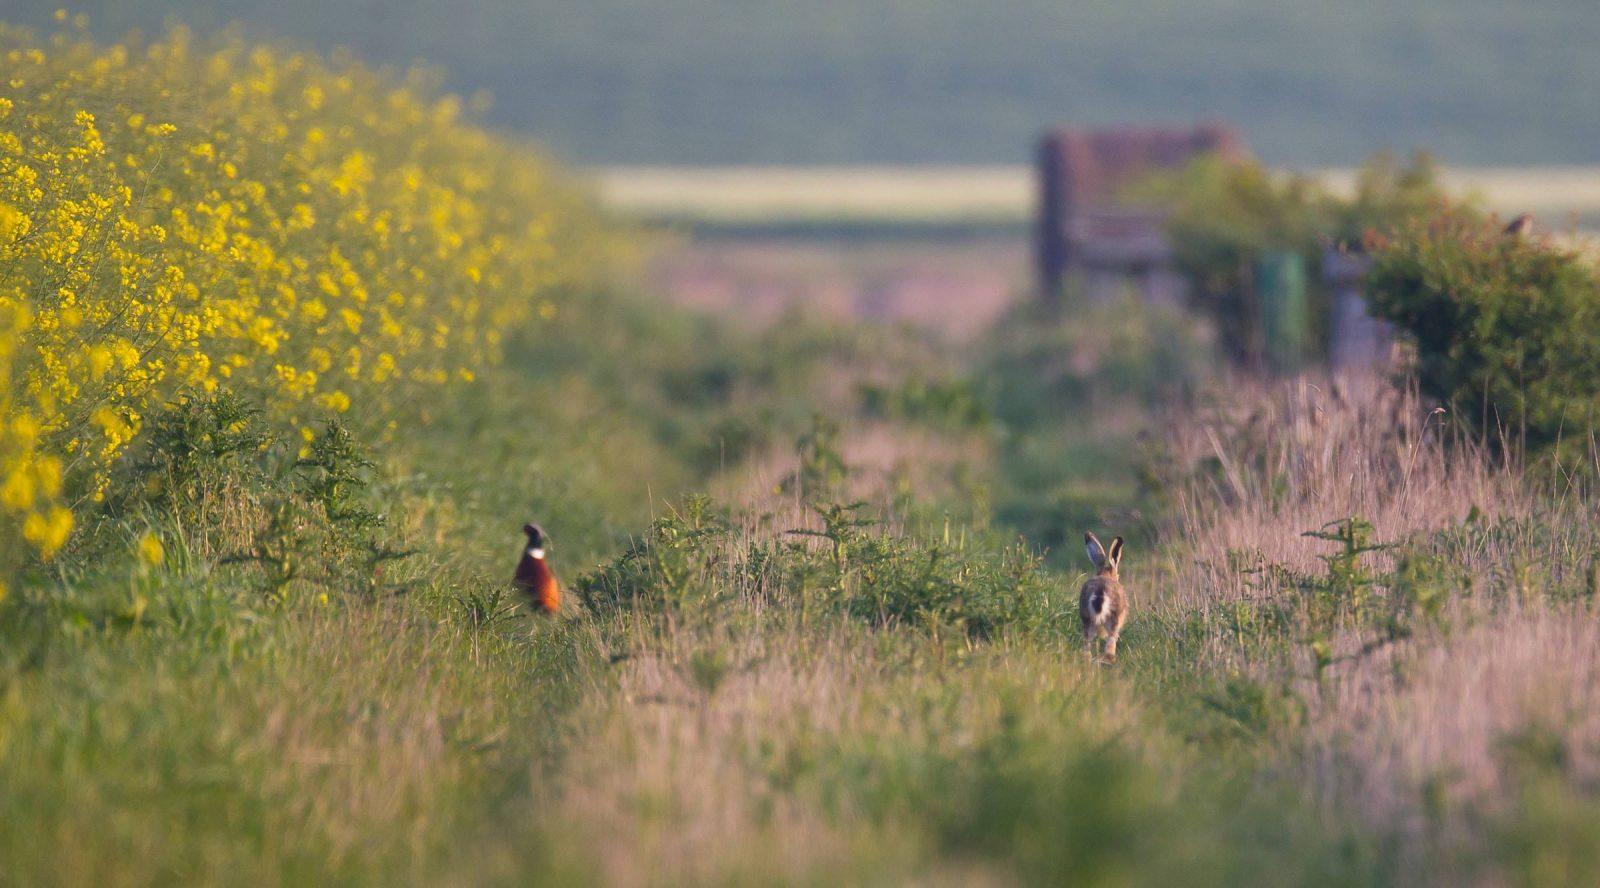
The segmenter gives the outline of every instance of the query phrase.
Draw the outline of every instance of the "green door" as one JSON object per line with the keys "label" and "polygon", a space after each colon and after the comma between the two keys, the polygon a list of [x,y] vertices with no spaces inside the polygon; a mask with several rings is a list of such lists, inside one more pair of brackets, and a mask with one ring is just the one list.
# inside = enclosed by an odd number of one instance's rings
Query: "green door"
{"label": "green door", "polygon": [[1254,263],[1254,276],[1261,307],[1266,356],[1272,369],[1281,373],[1294,373],[1304,366],[1310,346],[1310,311],[1305,258],[1298,252],[1269,252],[1258,256]]}

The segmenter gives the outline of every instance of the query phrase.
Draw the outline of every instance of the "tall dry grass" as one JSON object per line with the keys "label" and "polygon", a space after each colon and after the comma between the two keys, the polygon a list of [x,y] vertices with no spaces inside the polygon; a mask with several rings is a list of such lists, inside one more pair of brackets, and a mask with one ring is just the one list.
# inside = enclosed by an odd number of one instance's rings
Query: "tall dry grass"
{"label": "tall dry grass", "polygon": [[[1123,743],[1157,759],[1167,739],[1143,732],[1144,711],[1082,661],[1025,644],[969,648],[879,633],[840,623],[806,627],[772,614],[754,623],[677,623],[617,665],[605,693],[586,699],[573,720],[584,740],[563,763],[555,807],[608,885],[791,881],[900,881],[910,877],[934,883],[1013,884],[1016,878],[1007,856],[962,855],[940,845],[942,813],[917,809],[917,793],[937,792],[942,769],[964,779],[981,767],[1012,712],[1059,742],[1056,754],[1067,762],[1100,744]],[[706,658],[717,658],[727,669],[715,682],[707,678]]]}
{"label": "tall dry grass", "polygon": [[[1453,421],[1443,407],[1375,373],[1277,383],[1236,383],[1221,396],[1168,423],[1167,454],[1174,464],[1193,469],[1174,485],[1174,531],[1201,561],[1222,561],[1230,551],[1246,551],[1299,570],[1315,570],[1327,546],[1302,534],[1344,517],[1361,516],[1372,523],[1379,539],[1390,540],[1460,522],[1475,508],[1492,517],[1530,514],[1541,499],[1516,468],[1496,459]],[[1221,591],[1202,580],[1184,589],[1188,601],[1212,600]]]}
{"label": "tall dry grass", "polygon": [[1376,540],[1401,544],[1363,557],[1392,594],[1398,558],[1432,558],[1444,566],[1453,593],[1436,622],[1390,643],[1370,643],[1381,633],[1370,624],[1347,623],[1333,631],[1334,666],[1319,672],[1304,642],[1307,626],[1291,625],[1281,647],[1249,648],[1224,633],[1212,638],[1208,654],[1216,668],[1287,683],[1305,703],[1304,729],[1286,739],[1284,753],[1308,791],[1329,811],[1355,817],[1392,835],[1400,870],[1429,883],[1521,879],[1491,844],[1518,827],[1526,813],[1530,753],[1548,778],[1581,794],[1600,777],[1600,622],[1593,607],[1595,541],[1600,540],[1600,510],[1586,472],[1571,474],[1547,465],[1528,468],[1502,457],[1405,384],[1371,375],[1230,388],[1222,398],[1169,424],[1168,451],[1188,472],[1176,486],[1169,544],[1173,586],[1164,606],[1181,612],[1222,612],[1236,602],[1280,604],[1305,593],[1262,564],[1313,577],[1323,573],[1330,543],[1303,535],[1332,521],[1358,515],[1371,522]]}
{"label": "tall dry grass", "polygon": [[[1480,615],[1457,630],[1424,640],[1396,656],[1375,658],[1329,681],[1304,738],[1306,779],[1331,808],[1343,808],[1396,831],[1411,867],[1420,867],[1447,852],[1469,853],[1473,844],[1487,841],[1486,824],[1521,817],[1527,764],[1551,767],[1549,776],[1577,787],[1594,786],[1600,778],[1600,625],[1593,611],[1536,606]],[[1549,755],[1546,762],[1528,762],[1528,756]]]}

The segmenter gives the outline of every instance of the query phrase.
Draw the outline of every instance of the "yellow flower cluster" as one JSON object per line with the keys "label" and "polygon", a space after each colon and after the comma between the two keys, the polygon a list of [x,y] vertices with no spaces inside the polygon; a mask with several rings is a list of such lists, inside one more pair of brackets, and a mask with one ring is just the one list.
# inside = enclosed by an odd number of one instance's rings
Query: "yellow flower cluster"
{"label": "yellow flower cluster", "polygon": [[142,418],[163,400],[224,385],[244,390],[288,424],[364,405],[360,421],[383,427],[386,408],[430,387],[466,380],[496,355],[508,327],[549,322],[550,295],[592,275],[604,240],[583,196],[567,189],[537,158],[462,121],[459,100],[439,96],[422,74],[395,81],[359,67],[232,41],[202,45],[180,30],[146,46],[103,46],[72,33],[44,40],[0,25],[0,406],[0,569],[8,547],[48,558],[65,543],[74,522],[70,504],[91,501],[104,489],[111,464],[139,435]]}

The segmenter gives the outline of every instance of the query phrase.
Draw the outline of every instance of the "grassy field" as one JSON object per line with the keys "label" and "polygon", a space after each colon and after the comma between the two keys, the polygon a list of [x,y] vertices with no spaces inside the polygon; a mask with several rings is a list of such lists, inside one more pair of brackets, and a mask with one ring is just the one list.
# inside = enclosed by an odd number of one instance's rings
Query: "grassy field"
{"label": "grassy field", "polygon": [[[1404,380],[1377,375],[1241,380],[1219,362],[1207,322],[1177,310],[1120,302],[1003,312],[959,349],[899,326],[821,320],[798,312],[754,329],[664,305],[625,272],[637,248],[561,169],[458,118],[458,102],[350,65],[249,44],[168,38],[137,55],[81,39],[50,44],[0,31],[16,69],[0,113],[0,474],[0,885],[306,884],[1591,884],[1600,874],[1595,551],[1600,515],[1592,480],[1503,459]],[[1096,663],[1083,647],[1076,610],[1085,530],[1128,537],[1123,574],[1134,604],[1117,664]],[[530,519],[543,523],[567,600],[558,616],[530,614],[509,581]]]}
{"label": "grassy field", "polygon": [[[682,0],[678,2],[517,0],[364,0],[334,4],[315,0],[81,0],[66,5],[103,39],[119,39],[132,29],[155,33],[175,19],[206,33],[237,24],[250,34],[303,42],[325,52],[344,46],[374,65],[436,64],[453,91],[490,94],[490,122],[540,140],[573,162],[709,164],[985,164],[1022,162],[1041,128],[1059,123],[1226,120],[1237,125],[1261,154],[1275,163],[1346,164],[1382,148],[1427,148],[1459,163],[1592,163],[1600,131],[1587,98],[1600,78],[1592,47],[1600,37],[1600,22],[1589,0],[1530,0],[1514,7],[1487,0],[1320,4],[1246,0],[1151,0],[1074,4],[1024,0],[990,8],[954,1],[824,0],[801,8],[780,0]],[[6,4],[6,16],[38,27],[49,24],[55,0],[21,0]]]}

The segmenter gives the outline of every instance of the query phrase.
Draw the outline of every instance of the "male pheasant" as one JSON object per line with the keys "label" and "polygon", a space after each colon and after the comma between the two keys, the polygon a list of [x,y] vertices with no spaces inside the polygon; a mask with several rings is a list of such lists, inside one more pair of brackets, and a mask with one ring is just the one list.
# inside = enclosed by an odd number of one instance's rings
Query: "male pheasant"
{"label": "male pheasant", "polygon": [[554,614],[559,610],[561,597],[559,584],[546,559],[547,536],[537,524],[526,524],[523,530],[529,540],[516,570],[515,581],[518,588],[527,595],[534,610],[548,614]]}

